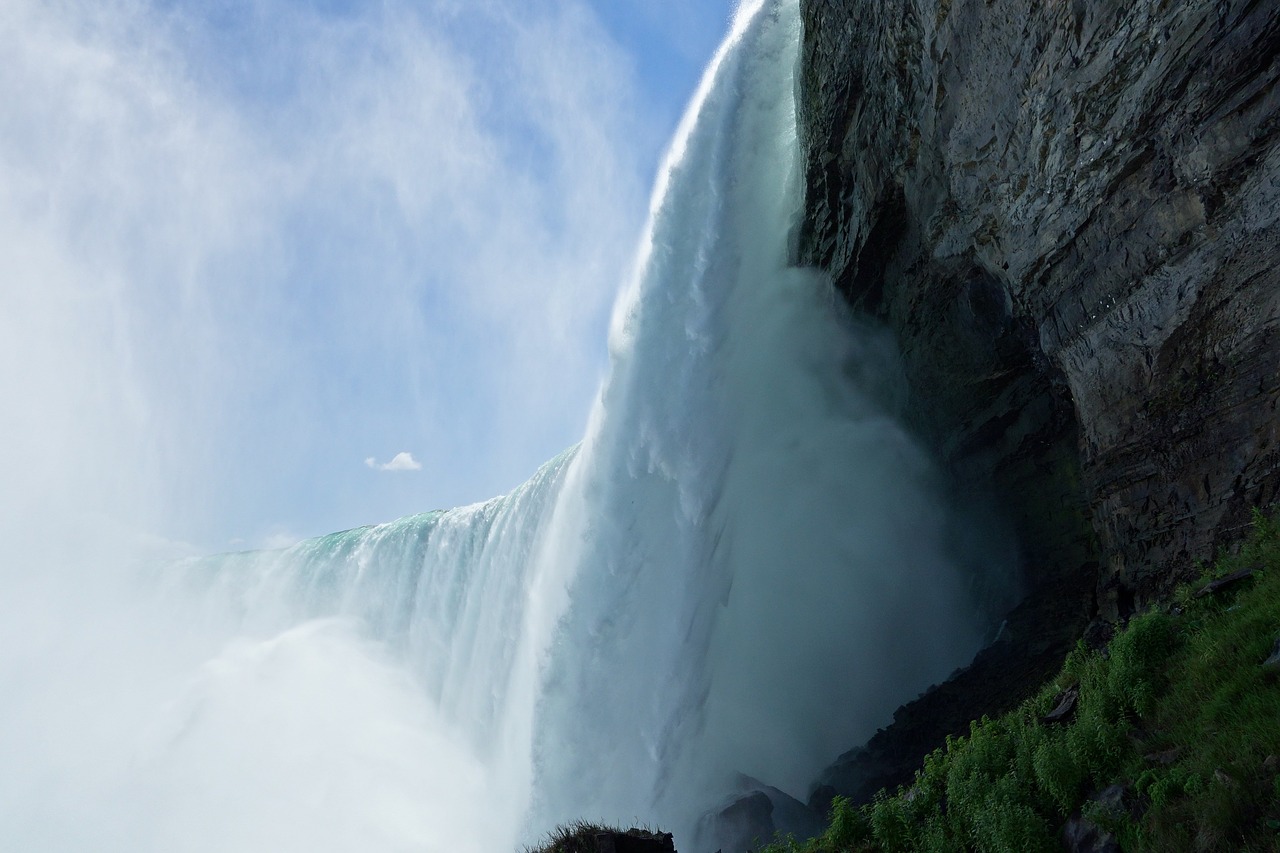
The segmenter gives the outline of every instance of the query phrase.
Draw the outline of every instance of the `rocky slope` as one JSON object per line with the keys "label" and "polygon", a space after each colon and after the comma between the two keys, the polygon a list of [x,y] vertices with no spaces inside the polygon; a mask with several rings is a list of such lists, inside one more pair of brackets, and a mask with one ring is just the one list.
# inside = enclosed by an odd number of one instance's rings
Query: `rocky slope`
{"label": "rocky slope", "polygon": [[899,724],[833,768],[819,797],[903,778],[904,766],[978,712],[1004,710],[1034,688],[1093,617],[1118,618],[1159,597],[1245,528],[1250,507],[1271,504],[1280,496],[1280,97],[1280,3],[1269,0],[1047,0],[803,0],[805,28],[800,119],[807,146],[807,209],[798,245],[799,262],[825,267],[854,306],[881,317],[899,333],[913,391],[912,420],[951,469],[961,497],[1008,516],[1024,548],[1030,596],[1011,619],[1006,641],[955,682],[899,712]]}

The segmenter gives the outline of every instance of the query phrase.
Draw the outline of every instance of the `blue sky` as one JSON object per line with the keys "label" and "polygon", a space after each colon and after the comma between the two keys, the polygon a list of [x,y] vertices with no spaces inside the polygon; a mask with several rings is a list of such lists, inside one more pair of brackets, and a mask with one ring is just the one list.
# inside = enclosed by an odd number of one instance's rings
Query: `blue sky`
{"label": "blue sky", "polygon": [[0,427],[1,513],[16,530],[74,518],[81,527],[204,550],[265,545],[487,497],[508,490],[579,436],[604,365],[608,310],[633,258],[662,150],[733,12],[729,0],[438,0],[420,3],[259,0],[67,0],[0,0],[0,99],[0,249],[8,259],[0,294],[0,388],[11,414]]}

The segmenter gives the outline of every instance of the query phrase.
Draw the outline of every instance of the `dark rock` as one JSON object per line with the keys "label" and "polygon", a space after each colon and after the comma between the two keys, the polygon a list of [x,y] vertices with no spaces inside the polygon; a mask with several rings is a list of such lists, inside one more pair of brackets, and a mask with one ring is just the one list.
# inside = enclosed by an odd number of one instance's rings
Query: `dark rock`
{"label": "dark rock", "polygon": [[542,846],[529,853],[676,853],[672,834],[632,828],[625,831],[581,822],[557,828]]}
{"label": "dark rock", "polygon": [[594,853],[676,853],[672,834],[666,833],[653,833],[641,830],[634,829],[626,832],[597,832],[594,836],[595,848]]}
{"label": "dark rock", "polygon": [[1073,716],[1079,699],[1079,690],[1075,686],[1063,692],[1059,698],[1054,708],[1041,721],[1047,724],[1053,724],[1065,722]]}
{"label": "dark rock", "polygon": [[738,789],[726,805],[705,815],[699,823],[695,838],[695,848],[701,850],[719,850],[723,853],[745,853],[771,841],[778,835],[790,834],[802,839],[818,835],[826,828],[825,816],[782,791],[743,775],[738,782]]}
{"label": "dark rock", "polygon": [[1280,674],[1280,638],[1278,638],[1273,645],[1271,654],[1262,664],[1263,668],[1269,672],[1275,674]]}
{"label": "dark rock", "polygon": [[961,504],[980,497],[1006,515],[1024,551],[1028,598],[1010,618],[1010,635],[957,677],[908,706],[860,752],[846,755],[818,781],[826,794],[906,782],[924,754],[979,715],[1008,709],[1036,688],[1095,616],[1120,619],[1159,599],[1248,527],[1250,507],[1271,505],[1280,495],[1280,191],[1280,5],[1276,0],[1135,0],[1125,3],[1024,3],[1006,0],[801,0],[805,30],[799,110],[805,147],[806,203],[797,260],[827,269],[852,306],[881,318],[898,336],[911,389],[910,422],[946,464]]}
{"label": "dark rock", "polygon": [[785,835],[789,834],[799,839],[805,839],[821,834],[827,826],[826,814],[815,811],[805,803],[776,788],[768,786],[761,786],[760,790],[768,796],[773,804],[773,821],[776,834]]}
{"label": "dark rock", "polygon": [[758,790],[739,796],[726,806],[704,817],[698,828],[696,840],[697,849],[716,849],[724,853],[742,853],[768,842],[773,839],[775,832],[773,820],[773,803],[767,795]]}
{"label": "dark rock", "polygon": [[1243,580],[1252,577],[1254,573],[1254,569],[1246,568],[1229,574],[1208,583],[1195,593],[1195,598],[1202,598],[1234,585]]}

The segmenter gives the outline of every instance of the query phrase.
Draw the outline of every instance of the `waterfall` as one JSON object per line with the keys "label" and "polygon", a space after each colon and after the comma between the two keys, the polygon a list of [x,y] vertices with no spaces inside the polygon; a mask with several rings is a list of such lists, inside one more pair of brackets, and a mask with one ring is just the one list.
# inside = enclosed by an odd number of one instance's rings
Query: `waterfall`
{"label": "waterfall", "polygon": [[[825,762],[874,733],[900,704],[972,657],[987,627],[973,581],[954,556],[937,470],[899,422],[906,387],[892,337],[846,311],[823,275],[789,266],[789,242],[802,203],[795,97],[800,27],[796,0],[758,0],[741,8],[677,134],[658,182],[643,250],[617,307],[610,337],[611,365],[582,441],[504,498],[306,541],[283,551],[233,554],[147,570],[148,597],[106,605],[83,591],[84,613],[113,612],[111,625],[86,619],[83,645],[51,645],[62,658],[90,671],[130,672],[94,709],[103,722],[56,746],[41,732],[60,731],[35,704],[10,708],[0,721],[35,733],[30,744],[0,737],[0,758],[39,749],[47,770],[0,788],[0,834],[41,850],[220,851],[495,851],[534,841],[556,823],[579,818],[663,826],[683,839],[743,773],[800,797]],[[71,691],[31,673],[23,689],[78,701]],[[92,764],[66,757],[90,749]]]}
{"label": "waterfall", "polygon": [[535,813],[550,821],[577,814],[627,821],[638,814],[683,830],[742,773],[804,798],[813,777],[832,757],[867,738],[898,705],[969,659],[980,643],[979,605],[948,554],[947,513],[937,498],[937,472],[897,420],[905,387],[892,339],[842,311],[830,283],[815,272],[789,268],[789,238],[802,204],[795,96],[800,37],[798,3],[760,2],[742,13],[680,129],[655,196],[647,245],[634,280],[617,307],[611,338],[612,367],[547,535],[571,569],[568,605],[546,661],[535,736]]}

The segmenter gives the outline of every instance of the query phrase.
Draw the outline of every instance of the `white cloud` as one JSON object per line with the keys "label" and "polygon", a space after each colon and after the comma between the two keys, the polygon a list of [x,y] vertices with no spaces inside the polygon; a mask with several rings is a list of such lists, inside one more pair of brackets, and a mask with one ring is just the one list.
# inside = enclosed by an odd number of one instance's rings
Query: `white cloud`
{"label": "white cloud", "polygon": [[374,470],[394,472],[417,471],[422,470],[422,465],[408,452],[400,452],[387,462],[379,464],[374,456],[365,459],[365,465]]}

